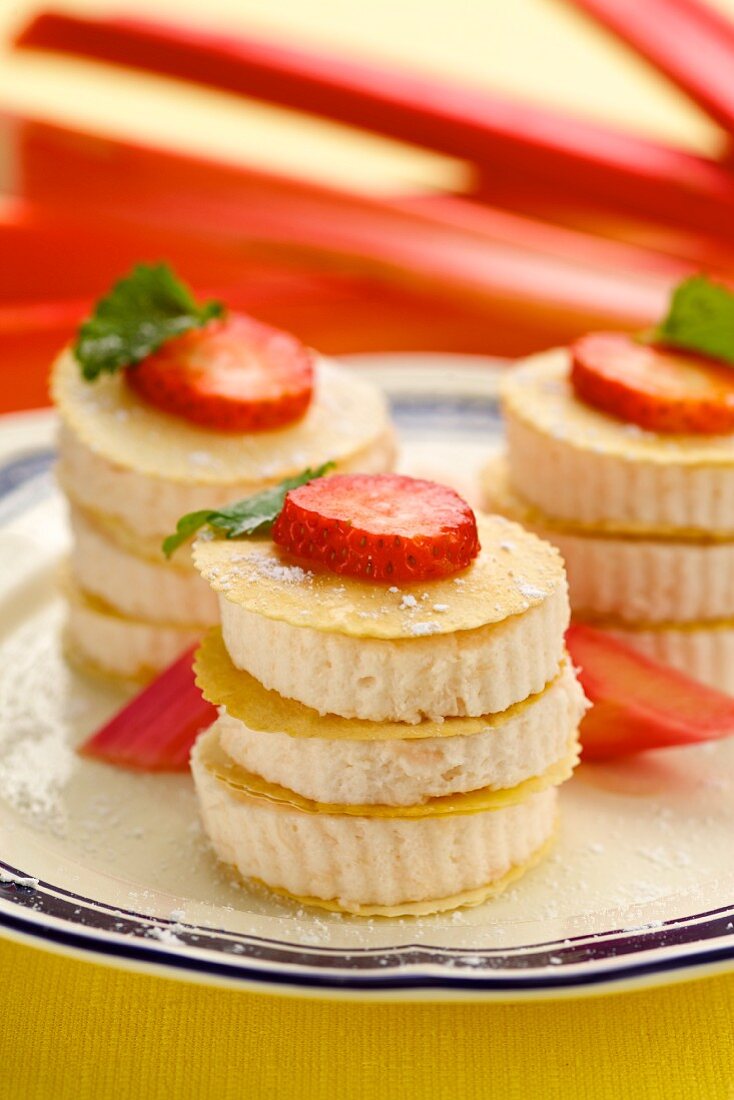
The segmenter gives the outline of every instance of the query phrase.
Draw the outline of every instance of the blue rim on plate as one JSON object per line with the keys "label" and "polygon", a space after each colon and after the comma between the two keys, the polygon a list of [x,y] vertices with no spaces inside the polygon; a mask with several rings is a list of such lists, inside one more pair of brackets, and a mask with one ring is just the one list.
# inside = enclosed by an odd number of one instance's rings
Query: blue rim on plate
{"label": "blue rim on plate", "polygon": [[[734,904],[672,920],[514,947],[465,949],[411,943],[379,948],[342,948],[291,943],[275,938],[182,924],[115,907],[76,894],[43,880],[22,884],[32,873],[0,861],[0,931],[25,941],[115,965],[140,966],[191,980],[221,981],[234,986],[295,993],[405,995],[464,998],[491,994],[509,999],[526,996],[572,996],[705,974],[729,968],[734,960]],[[462,395],[408,391],[391,394],[393,416],[408,437],[415,423],[439,432],[460,420],[463,432],[484,441],[498,433],[499,414],[492,388]],[[49,472],[54,453],[46,447],[15,454],[0,467],[0,525],[51,491]]]}
{"label": "blue rim on plate", "polygon": [[[409,944],[387,949],[345,949],[288,944],[281,940],[238,933],[181,926],[170,920],[148,918],[133,912],[101,904],[43,882],[28,886],[0,882],[0,927],[71,951],[100,954],[111,961],[153,963],[192,976],[201,975],[250,984],[318,989],[386,992],[416,989],[517,994],[547,991],[571,993],[724,962],[734,958],[734,940],[731,935],[734,906],[726,907],[635,931],[624,929],[507,949],[479,949],[470,953],[463,949]],[[149,937],[152,931],[176,927],[177,950],[159,948]],[[25,877],[22,871],[0,863],[0,868],[9,876]],[[730,942],[706,949],[705,943],[724,938]],[[692,950],[680,953],[676,949],[688,947]]]}

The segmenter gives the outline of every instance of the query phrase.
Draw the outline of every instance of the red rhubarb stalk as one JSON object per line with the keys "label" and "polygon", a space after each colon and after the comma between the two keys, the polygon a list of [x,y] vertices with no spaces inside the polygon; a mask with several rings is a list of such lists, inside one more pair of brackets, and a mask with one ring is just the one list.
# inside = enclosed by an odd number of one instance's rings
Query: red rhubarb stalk
{"label": "red rhubarb stalk", "polygon": [[694,744],[734,735],[734,698],[696,681],[678,671],[645,657],[599,630],[583,624],[573,624],[566,633],[566,644],[587,697],[593,705],[582,720],[580,733],[584,760],[601,760],[653,749]]}
{"label": "red rhubarb stalk", "polygon": [[[624,242],[655,255],[661,254],[710,273],[730,276],[734,268],[734,248],[731,241],[697,231],[673,226],[630,212],[615,210],[598,197],[576,195],[568,191],[550,190],[542,180],[522,180],[494,171],[489,175],[480,178],[470,193],[473,208],[485,203],[521,215],[537,224],[546,223],[575,230],[586,239]],[[420,204],[444,201],[442,196],[425,196],[412,201]]]}
{"label": "red rhubarb stalk", "polygon": [[611,206],[683,227],[734,238],[734,177],[716,162],[604,126],[477,89],[471,89],[389,67],[242,37],[209,33],[195,28],[137,19],[107,17],[91,18],[50,11],[35,17],[17,38],[17,46],[49,49],[95,58],[174,76],[328,117],[471,161],[490,175],[496,168],[577,196],[590,196]]}
{"label": "red rhubarb stalk", "polygon": [[190,752],[199,732],[216,719],[216,708],[204,700],[194,682],[192,667],[193,646],[149,685],[78,749],[81,754],[113,765],[148,771],[187,771]]}
{"label": "red rhubarb stalk", "polygon": [[164,153],[141,146],[93,136],[82,144],[72,132],[38,123],[23,127],[21,177],[23,192],[37,199],[107,210],[153,224],[207,234],[213,239],[237,240],[240,247],[258,255],[323,264],[360,273],[370,273],[411,288],[438,293],[456,302],[522,313],[529,308],[549,319],[550,326],[578,331],[598,326],[640,327],[662,312],[671,285],[688,267],[669,260],[664,278],[656,269],[665,262],[639,249],[622,250],[603,242],[590,242],[590,259],[583,259],[586,238],[539,233],[536,241],[532,225],[505,216],[451,209],[447,215],[406,205],[179,154]]}
{"label": "red rhubarb stalk", "polygon": [[[407,196],[388,200],[219,161],[116,140],[100,134],[84,133],[38,120],[18,118],[9,128],[18,163],[17,174],[23,195],[48,202],[73,201],[82,190],[86,202],[112,206],[119,212],[162,220],[180,218],[190,232],[202,232],[196,219],[197,208],[220,202],[236,205],[233,224],[220,225],[217,232],[228,236],[261,220],[259,213],[248,222],[243,202],[257,202],[276,212],[284,201],[292,212],[294,241],[300,240],[299,221],[327,216],[336,218],[340,229],[345,219],[380,219],[395,230],[427,227],[446,236],[504,244],[538,254],[619,270],[676,276],[707,259],[696,252],[684,263],[651,249],[600,240],[592,234],[575,231],[447,195]],[[126,189],[113,186],[121,173],[126,177]],[[734,252],[728,252],[729,265],[734,268]]]}

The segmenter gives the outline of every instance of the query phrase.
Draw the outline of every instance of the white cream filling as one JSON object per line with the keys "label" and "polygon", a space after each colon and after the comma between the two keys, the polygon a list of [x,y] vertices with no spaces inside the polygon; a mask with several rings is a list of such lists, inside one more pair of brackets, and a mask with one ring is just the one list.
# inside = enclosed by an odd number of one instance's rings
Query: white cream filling
{"label": "white cream filling", "polygon": [[188,648],[198,641],[201,633],[199,629],[140,621],[110,613],[85,597],[82,592],[69,585],[66,638],[70,656],[83,665],[89,665],[95,670],[126,679],[146,680],[167,667]]}
{"label": "white cream filling", "polygon": [[485,788],[507,789],[543,772],[565,757],[587,702],[571,668],[567,665],[557,680],[501,724],[469,736],[418,739],[358,741],[299,737],[277,732],[252,731],[245,723],[223,713],[217,724],[222,748],[242,768],[318,802],[357,805],[375,804],[411,806],[441,796]]}
{"label": "white cream filling", "polygon": [[72,574],[80,586],[126,616],[166,624],[210,626],[218,622],[218,604],[215,594],[193,569],[183,569],[166,562],[162,552],[158,563],[127,552],[105,534],[77,508],[72,508],[71,517],[74,540],[70,560]]}

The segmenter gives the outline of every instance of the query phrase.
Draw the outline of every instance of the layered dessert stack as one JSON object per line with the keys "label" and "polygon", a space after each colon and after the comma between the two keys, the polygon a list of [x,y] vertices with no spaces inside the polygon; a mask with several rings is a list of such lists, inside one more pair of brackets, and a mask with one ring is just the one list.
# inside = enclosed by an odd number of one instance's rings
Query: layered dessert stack
{"label": "layered dessert stack", "polygon": [[236,497],[264,490],[310,466],[380,471],[392,468],[395,446],[384,398],[376,389],[347,371],[320,359],[294,337],[239,314],[226,314],[218,302],[199,306],[165,266],[139,267],[98,303],[94,316],[83,326],[75,346],[62,352],[53,369],[52,392],[61,419],[58,477],[71,505],[73,543],[67,587],[69,602],[67,649],[83,667],[143,681],[167,665],[218,620],[217,600],[184,553],[167,562],[160,545],[182,513],[215,508]]}
{"label": "layered dessert stack", "polygon": [[197,680],[206,698],[220,707],[219,718],[195,745],[191,763],[204,821],[216,854],[240,876],[308,903],[360,914],[426,913],[481,902],[539,859],[555,832],[558,786],[570,776],[577,759],[577,727],[586,704],[563,644],[569,613],[564,567],[556,550],[502,517],[475,518],[467,503],[445,486],[395,475],[318,478],[288,492],[269,537],[231,539],[211,524],[194,546],[194,561],[220,601],[221,628],[208,635],[196,658]]}
{"label": "layered dessert stack", "polygon": [[568,350],[555,350],[532,358],[511,373],[502,389],[507,431],[507,455],[491,461],[484,473],[484,505],[523,523],[559,547],[567,567],[574,618],[593,622],[641,651],[724,691],[734,692],[734,368],[734,295],[698,277],[677,290],[669,316],[650,340],[609,333],[587,335]]}

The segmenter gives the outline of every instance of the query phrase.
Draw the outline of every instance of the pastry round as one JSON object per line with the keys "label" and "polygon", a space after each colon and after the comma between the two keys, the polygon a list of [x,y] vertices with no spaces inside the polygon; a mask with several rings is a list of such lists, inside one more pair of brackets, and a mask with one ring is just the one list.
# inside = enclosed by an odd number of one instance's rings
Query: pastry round
{"label": "pastry round", "polygon": [[584,404],[575,396],[568,379],[569,353],[558,349],[531,358],[507,376],[502,388],[512,486],[522,498],[552,517],[587,524],[612,524],[619,530],[634,533],[668,531],[734,537],[734,436],[668,436],[644,431]]}
{"label": "pastry round", "polygon": [[562,559],[553,547],[501,516],[482,516],[477,522],[481,551],[468,568],[451,577],[399,586],[352,579],[289,557],[267,538],[235,539],[200,537],[194,545],[194,563],[212,588],[236,608],[292,626],[361,639],[411,641],[506,624],[512,618],[565,601],[566,585]]}
{"label": "pastry round", "polygon": [[225,752],[240,767],[316,801],[332,803],[412,805],[431,798],[482,788],[511,788],[533,775],[539,775],[566,756],[586,704],[583,693],[568,662],[545,690],[498,714],[475,718],[455,718],[412,725],[351,720],[319,713],[265,689],[253,677],[234,668],[216,631],[211,633],[196,656],[197,683],[208,700],[221,704],[220,739]]}

